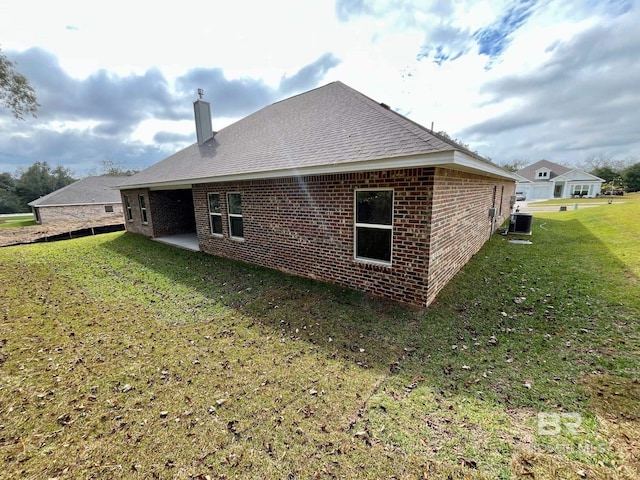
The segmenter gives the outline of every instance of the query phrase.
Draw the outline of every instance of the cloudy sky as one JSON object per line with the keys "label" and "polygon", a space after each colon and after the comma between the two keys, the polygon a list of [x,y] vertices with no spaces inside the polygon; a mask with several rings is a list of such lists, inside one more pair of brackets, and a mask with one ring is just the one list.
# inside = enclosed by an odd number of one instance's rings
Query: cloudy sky
{"label": "cloudy sky", "polygon": [[579,164],[591,156],[640,158],[640,0],[227,0],[160,2],[109,0],[19,0],[0,3],[0,49],[34,85],[41,105],[36,119],[15,120],[6,109],[0,109],[0,172],[13,172],[38,160],[68,167],[79,176],[99,172],[102,160],[108,159],[128,168],[144,168],[195,141],[192,103],[199,87],[211,103],[215,131],[266,105],[338,79],[425,126],[443,130],[499,164],[522,158],[531,162],[544,158],[563,164]]}

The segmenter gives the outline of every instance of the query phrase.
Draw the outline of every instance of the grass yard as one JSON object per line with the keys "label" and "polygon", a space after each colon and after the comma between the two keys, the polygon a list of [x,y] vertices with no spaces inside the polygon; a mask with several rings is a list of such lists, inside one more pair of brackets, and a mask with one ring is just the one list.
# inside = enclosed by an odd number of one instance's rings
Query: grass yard
{"label": "grass yard", "polygon": [[640,195],[628,195],[623,203],[586,209],[534,214],[532,245],[513,244],[496,234],[426,310],[411,308],[344,289],[159,244],[135,235],[116,233],[62,242],[0,248],[0,478],[7,478],[454,478],[588,478],[633,479],[640,478]]}
{"label": "grass yard", "polygon": [[32,214],[25,214],[23,215],[0,215],[0,228],[14,228],[35,225],[37,224]]}

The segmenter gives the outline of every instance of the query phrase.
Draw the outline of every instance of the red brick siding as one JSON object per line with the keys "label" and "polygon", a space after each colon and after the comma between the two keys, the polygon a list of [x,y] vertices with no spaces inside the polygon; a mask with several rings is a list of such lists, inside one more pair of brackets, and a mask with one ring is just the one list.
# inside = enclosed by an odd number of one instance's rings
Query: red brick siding
{"label": "red brick siding", "polygon": [[147,208],[147,217],[153,217],[153,227],[154,237],[159,237],[178,234],[194,232],[196,231],[192,193],[191,189],[185,190],[179,190],[155,191],[149,191],[149,198]]}
{"label": "red brick siding", "polygon": [[[192,191],[197,233],[202,251],[295,274],[338,284],[409,303],[424,306],[432,302],[440,290],[479,249],[489,239],[491,228],[489,210],[493,205],[493,189],[496,188],[495,208],[500,211],[500,198],[502,194],[502,209],[495,223],[496,229],[508,217],[510,196],[514,194],[515,183],[441,168],[384,171],[194,185]],[[371,264],[354,259],[354,191],[360,188],[392,188],[394,193],[393,249],[391,266]],[[163,211],[168,205],[161,193],[142,190],[130,190],[122,193],[130,195],[135,221],[126,222],[127,230],[153,237],[168,229],[160,223],[169,221]],[[226,193],[242,193],[244,240],[230,239]],[[223,237],[211,235],[207,193],[220,193]],[[148,225],[141,225],[137,198],[142,192],[148,200]]]}
{"label": "red brick siding", "polygon": [[[151,238],[155,238],[153,227],[153,216],[152,218],[149,197],[149,189],[136,189],[134,190],[122,190],[121,193],[125,219],[125,227],[128,232],[140,234]],[[147,224],[142,224],[141,214],[139,206],[139,195],[144,195],[147,207]],[[133,220],[129,221],[127,218],[125,196],[128,196],[132,212]]]}
{"label": "red brick siding", "polygon": [[[245,182],[194,185],[193,191],[197,228],[201,249],[207,253],[236,259],[303,276],[331,282],[409,303],[425,305],[427,297],[426,273],[428,245],[427,228],[429,224],[433,177],[433,169],[402,170],[291,178]],[[394,188],[394,201],[393,266],[373,265],[354,259],[354,190],[359,188]],[[220,238],[211,234],[207,200],[207,193],[221,193],[222,212],[226,212],[226,194],[230,192],[242,193],[244,241],[229,239],[228,216],[222,215],[224,237]]]}
{"label": "red brick siding", "polygon": [[[40,222],[43,224],[62,221],[68,221],[91,220],[103,218],[110,218],[118,217],[123,218],[122,205],[118,203],[110,204],[98,204],[88,205],[66,206],[49,206],[37,207],[40,215]],[[105,205],[111,205],[114,211],[109,213],[105,212]]]}
{"label": "red brick siding", "polygon": [[496,215],[494,228],[498,228],[510,214],[510,197],[514,195],[515,187],[514,182],[439,168],[437,168],[433,199],[433,213],[431,227],[431,250],[428,279],[429,289],[427,303],[431,303],[437,294],[483,245],[489,239],[492,229],[492,222],[488,212],[493,206],[493,192],[495,187],[495,201]]}

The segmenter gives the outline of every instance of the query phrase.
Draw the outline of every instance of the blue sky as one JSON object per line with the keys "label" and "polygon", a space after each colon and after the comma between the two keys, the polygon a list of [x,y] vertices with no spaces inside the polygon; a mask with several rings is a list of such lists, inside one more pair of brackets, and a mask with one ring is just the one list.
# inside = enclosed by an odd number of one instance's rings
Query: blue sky
{"label": "blue sky", "polygon": [[221,128],[266,105],[338,79],[423,125],[446,131],[497,163],[546,159],[563,164],[579,164],[594,156],[640,160],[640,28],[640,8],[636,0],[557,0],[485,1],[413,0],[218,1],[185,0],[171,5],[124,1],[24,0],[0,4],[0,47],[35,87],[41,107],[37,119],[15,120],[7,110],[0,110],[0,172],[13,172],[38,160],[68,167],[79,176],[99,172],[101,160],[109,159],[128,168],[145,168],[195,141],[192,105],[198,88],[205,89],[205,99],[211,101],[214,129]]}

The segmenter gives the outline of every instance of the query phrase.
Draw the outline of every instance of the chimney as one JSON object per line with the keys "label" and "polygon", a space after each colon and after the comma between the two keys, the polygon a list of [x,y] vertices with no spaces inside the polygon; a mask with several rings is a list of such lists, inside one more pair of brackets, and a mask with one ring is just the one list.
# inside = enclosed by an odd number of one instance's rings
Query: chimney
{"label": "chimney", "polygon": [[198,145],[201,145],[213,137],[210,104],[208,102],[201,100],[204,93],[203,89],[198,89],[199,100],[194,101],[194,110],[196,127],[197,141]]}

